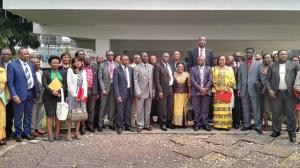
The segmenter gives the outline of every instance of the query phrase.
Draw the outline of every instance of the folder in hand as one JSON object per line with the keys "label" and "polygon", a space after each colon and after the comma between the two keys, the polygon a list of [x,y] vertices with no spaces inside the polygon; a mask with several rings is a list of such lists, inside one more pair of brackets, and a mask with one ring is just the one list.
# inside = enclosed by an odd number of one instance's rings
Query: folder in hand
{"label": "folder in hand", "polygon": [[52,81],[48,86],[50,89],[55,91],[60,90],[61,87],[62,89],[62,83],[56,78],[52,80]]}

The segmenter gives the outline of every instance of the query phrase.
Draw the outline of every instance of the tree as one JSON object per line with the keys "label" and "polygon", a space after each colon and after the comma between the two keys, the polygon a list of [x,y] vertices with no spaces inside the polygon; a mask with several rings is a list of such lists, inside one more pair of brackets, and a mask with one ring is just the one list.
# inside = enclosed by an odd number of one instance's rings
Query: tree
{"label": "tree", "polygon": [[37,49],[40,46],[39,35],[33,33],[32,31],[33,27],[33,23],[21,17],[3,9],[2,4],[2,0],[0,0],[0,49],[4,47],[9,47],[14,52],[15,52],[15,48],[16,46],[23,47],[29,47],[33,49]]}

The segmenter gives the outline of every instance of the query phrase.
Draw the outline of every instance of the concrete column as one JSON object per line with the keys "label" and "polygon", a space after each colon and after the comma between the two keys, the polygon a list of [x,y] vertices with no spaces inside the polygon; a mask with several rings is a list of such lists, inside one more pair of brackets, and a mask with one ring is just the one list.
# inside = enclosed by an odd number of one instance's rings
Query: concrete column
{"label": "concrete column", "polygon": [[110,50],[110,40],[108,39],[96,39],[96,54],[101,54],[105,56],[105,52],[108,50]]}

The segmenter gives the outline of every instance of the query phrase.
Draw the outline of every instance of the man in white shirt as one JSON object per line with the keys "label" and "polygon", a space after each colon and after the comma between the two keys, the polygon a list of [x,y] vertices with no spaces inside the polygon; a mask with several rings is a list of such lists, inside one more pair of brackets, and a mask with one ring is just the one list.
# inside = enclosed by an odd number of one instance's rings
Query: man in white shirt
{"label": "man in white shirt", "polygon": [[268,70],[266,77],[266,87],[271,97],[272,125],[273,133],[270,135],[275,138],[281,135],[281,131],[282,119],[282,114],[285,114],[287,119],[287,128],[290,142],[295,143],[296,141],[296,122],[295,109],[296,99],[295,95],[293,91],[293,86],[295,81],[296,75],[299,70],[299,64],[295,64],[287,60],[287,52],[281,49],[278,53],[278,61],[271,64]]}

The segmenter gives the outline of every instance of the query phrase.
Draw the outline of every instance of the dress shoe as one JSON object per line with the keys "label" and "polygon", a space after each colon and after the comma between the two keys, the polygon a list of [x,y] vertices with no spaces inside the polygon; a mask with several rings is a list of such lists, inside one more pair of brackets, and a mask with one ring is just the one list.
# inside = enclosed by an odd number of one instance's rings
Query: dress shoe
{"label": "dress shoe", "polygon": [[32,132],[31,135],[35,137],[39,136],[39,133],[37,132]]}
{"label": "dress shoe", "polygon": [[299,132],[300,127],[299,126],[296,130],[296,132]]}
{"label": "dress shoe", "polygon": [[281,133],[279,132],[273,132],[270,136],[275,138],[281,135]]}
{"label": "dress shoe", "polygon": [[165,125],[160,125],[160,129],[163,131],[167,131],[167,129]]}
{"label": "dress shoe", "polygon": [[248,126],[250,127],[245,127],[241,128],[241,132],[242,131],[252,130],[252,126]]}
{"label": "dress shoe", "polygon": [[144,129],[148,131],[152,131],[152,126],[151,125],[144,128]]}
{"label": "dress shoe", "polygon": [[109,129],[114,130],[116,130],[115,126],[109,126]]}
{"label": "dress shoe", "polygon": [[296,141],[296,135],[291,135],[290,134],[289,139],[291,143],[295,143]]}
{"label": "dress shoe", "polygon": [[131,127],[126,127],[125,130],[126,131],[134,132],[134,129]]}
{"label": "dress shoe", "polygon": [[87,127],[87,131],[94,133],[95,132],[94,128]]}
{"label": "dress shoe", "polygon": [[142,132],[143,128],[137,128],[137,132],[140,133]]}
{"label": "dress shoe", "polygon": [[48,140],[49,142],[53,142],[54,140],[55,139],[51,136],[48,136]]}
{"label": "dress shoe", "polygon": [[102,127],[98,127],[97,130],[98,132],[102,132],[103,131]]}
{"label": "dress shoe", "polygon": [[210,126],[206,126],[208,127],[204,127],[204,130],[208,131],[209,133],[211,130]]}
{"label": "dress shoe", "polygon": [[258,134],[262,134],[262,128],[258,129],[259,128],[255,128],[255,130]]}
{"label": "dress shoe", "polygon": [[22,137],[17,137],[14,139],[18,142],[22,142]]}
{"label": "dress shoe", "polygon": [[176,128],[171,124],[169,124],[168,123],[167,128],[174,129]]}
{"label": "dress shoe", "polygon": [[6,145],[6,141],[4,139],[0,141],[0,146],[5,145]]}
{"label": "dress shoe", "polygon": [[24,135],[23,138],[29,140],[33,140],[35,138],[33,136],[29,135]]}
{"label": "dress shoe", "polygon": [[233,128],[234,126],[234,129],[239,129],[239,124],[234,124]]}
{"label": "dress shoe", "polygon": [[200,127],[199,126],[195,126],[194,125],[193,130],[196,131],[200,130]]}
{"label": "dress shoe", "polygon": [[122,134],[122,129],[120,128],[117,129],[117,134],[120,134],[118,135]]}
{"label": "dress shoe", "polygon": [[86,131],[85,127],[81,127],[80,130],[80,134],[84,135]]}

